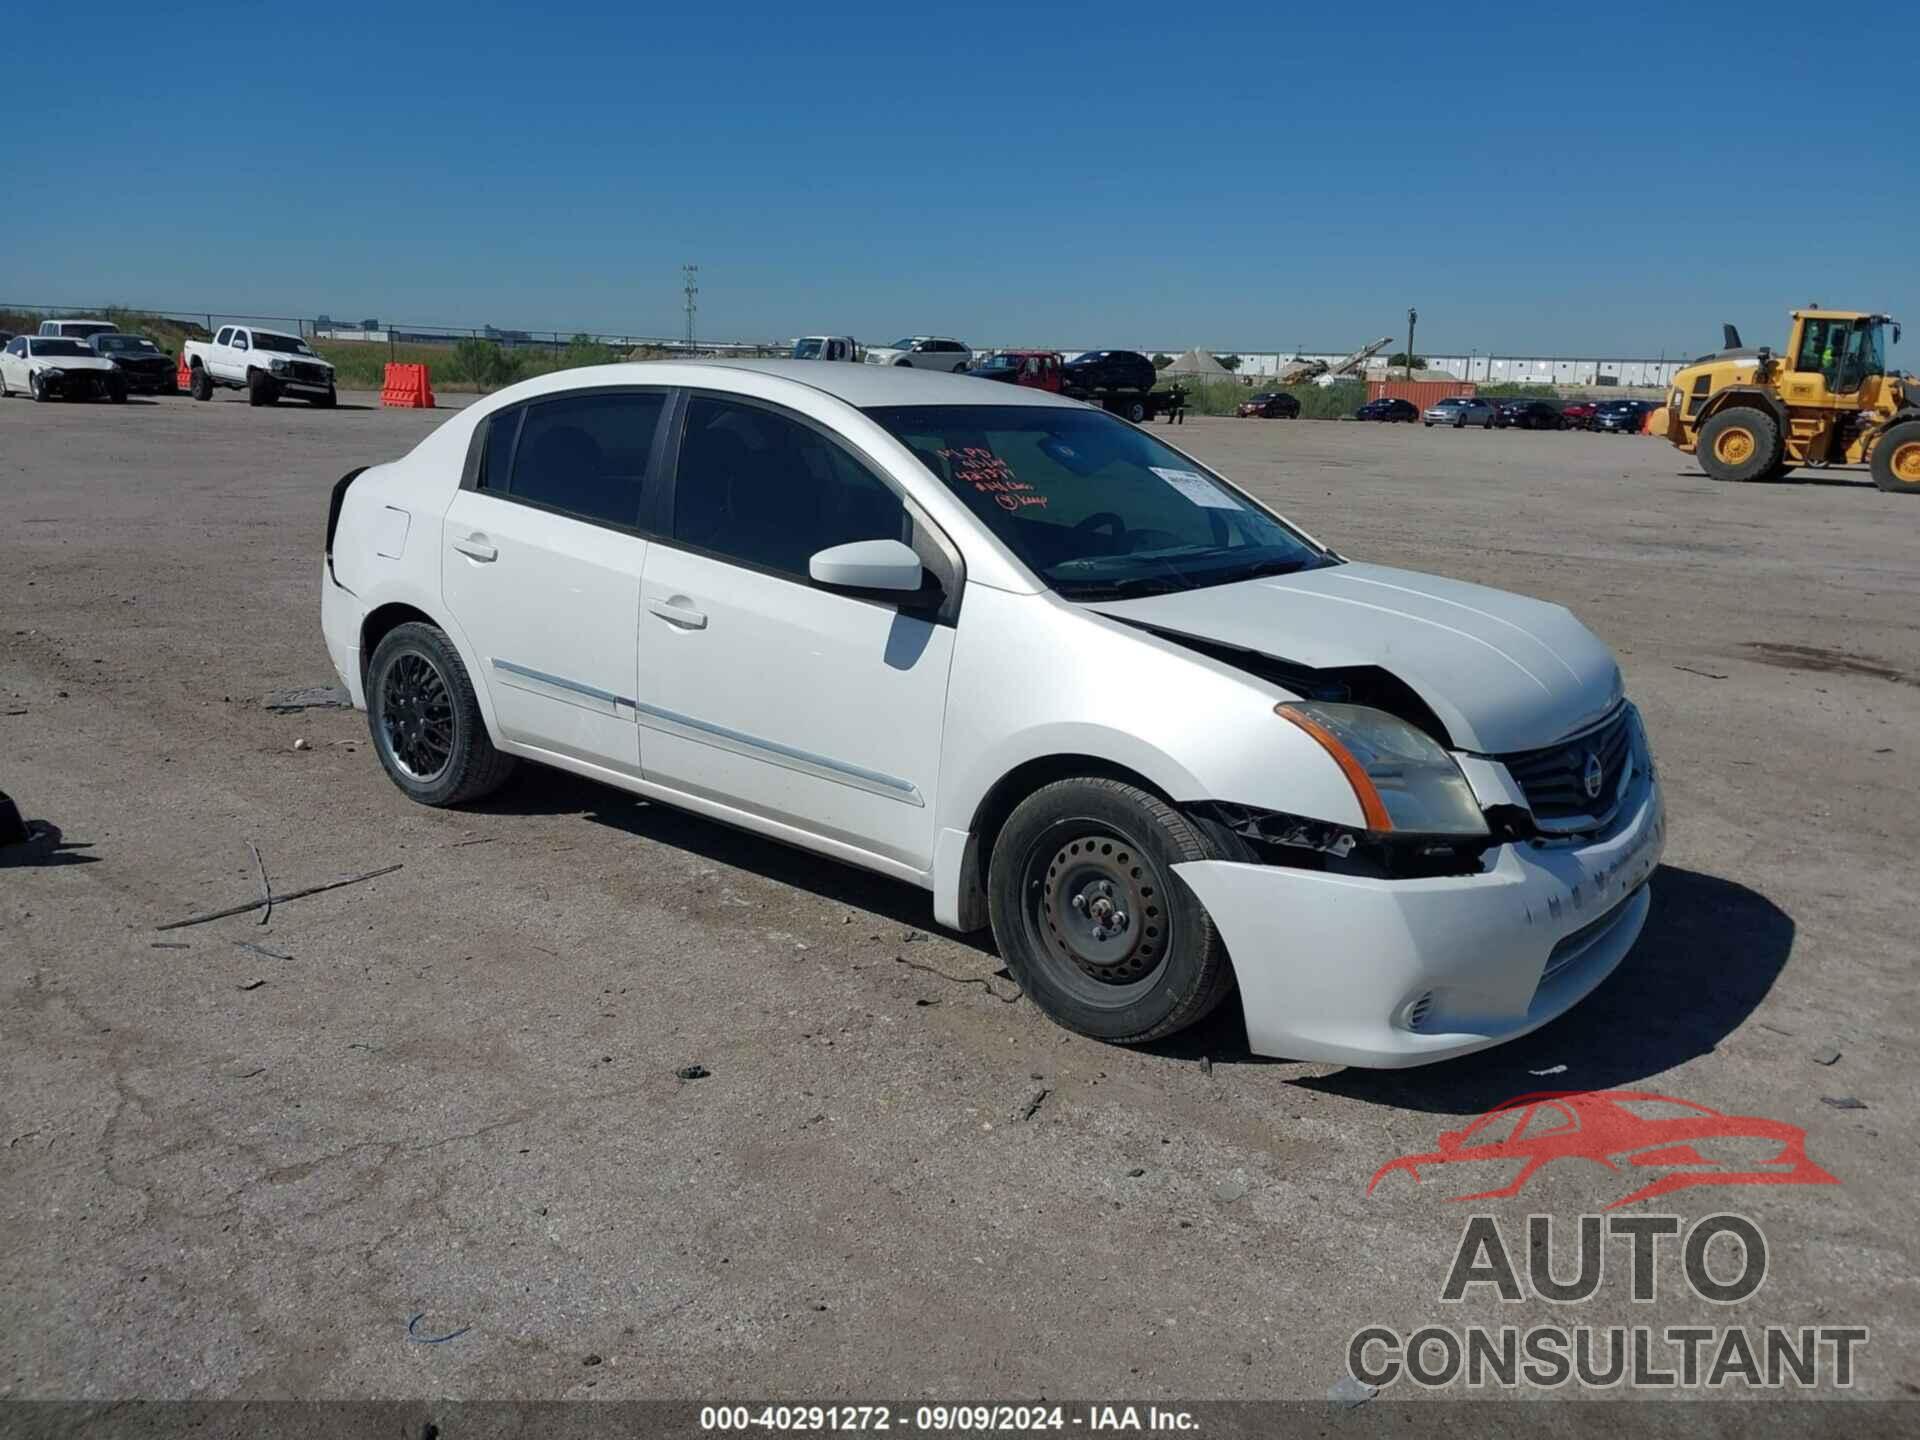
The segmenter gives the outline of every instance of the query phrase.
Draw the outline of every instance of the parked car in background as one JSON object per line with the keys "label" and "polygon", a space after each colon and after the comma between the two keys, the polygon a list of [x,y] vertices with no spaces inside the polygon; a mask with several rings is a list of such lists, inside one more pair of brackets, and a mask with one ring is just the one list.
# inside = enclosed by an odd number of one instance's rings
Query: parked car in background
{"label": "parked car in background", "polygon": [[40,336],[73,338],[84,341],[97,334],[117,332],[118,327],[110,321],[91,318],[44,319],[37,328]]}
{"label": "parked car in background", "polygon": [[110,361],[93,353],[81,340],[73,338],[17,335],[0,350],[0,397],[25,392],[36,401],[88,398],[124,402],[128,396],[127,380]]}
{"label": "parked car in background", "polygon": [[852,337],[840,336],[809,336],[797,339],[791,353],[792,359],[837,362],[859,362],[861,357],[858,345]]}
{"label": "parked car in background", "polygon": [[1420,418],[1419,408],[1410,401],[1398,398],[1383,397],[1368,402],[1357,409],[1354,416],[1355,420],[1393,423],[1400,422],[1410,423]]}
{"label": "parked car in background", "polygon": [[1494,408],[1491,402],[1477,397],[1451,396],[1437,402],[1422,413],[1422,423],[1429,427],[1438,424],[1461,428],[1470,423],[1491,429],[1494,423]]}
{"label": "parked car in background", "polygon": [[1535,398],[1522,398],[1497,402],[1495,414],[1495,428],[1544,429],[1568,429],[1569,424],[1559,408],[1547,401]]}
{"label": "parked car in background", "polygon": [[1063,389],[1062,358],[1059,352],[1038,350],[1004,350],[995,352],[985,360],[969,368],[966,373],[978,378],[1025,386],[1057,393]]}
{"label": "parked car in background", "polygon": [[149,337],[110,332],[91,336],[86,343],[92,351],[113,363],[126,378],[129,390],[137,393],[178,394],[176,359]]}
{"label": "parked car in background", "polygon": [[1597,404],[1589,427],[1598,432],[1632,434],[1639,433],[1646,413],[1658,407],[1657,402],[1634,399],[1601,401]]}
{"label": "parked car in background", "polygon": [[[1085,367],[1076,373],[1070,365],[1063,363],[1059,352],[1039,350],[1000,350],[966,372],[972,376],[1056,394],[1094,404],[1134,422],[1143,423],[1163,412],[1176,412],[1184,403],[1184,392],[1151,388],[1158,373],[1148,361],[1144,376],[1138,367],[1122,363]],[[1108,354],[1123,354],[1131,352],[1102,352]]]}
{"label": "parked car in background", "polygon": [[1597,406],[1594,401],[1574,401],[1561,406],[1561,412],[1572,428],[1589,429]]}
{"label": "parked car in background", "polygon": [[1257,393],[1248,401],[1239,406],[1236,413],[1240,418],[1297,418],[1300,413],[1300,404],[1296,396],[1283,391]]}
{"label": "parked car in background", "polygon": [[[938,924],[987,930],[1024,996],[1063,1027],[1110,1043],[1145,1043],[1197,1024],[1235,993],[1252,1053],[1359,1066],[1419,1065],[1506,1042],[1564,1014],[1618,968],[1644,926],[1665,837],[1663,803],[1645,730],[1608,648],[1563,607],[1476,585],[1344,559],[1206,465],[1100,410],[1028,388],[785,360],[630,364],[551,373],[476,400],[394,461],[351,471],[333,487],[324,537],[319,616],[330,661],[367,720],[373,757],[409,801],[440,807],[479,801],[523,762],[545,763],[925,889]],[[739,984],[724,966],[675,972],[719,1011]]]}
{"label": "parked car in background", "polygon": [[900,339],[890,346],[868,348],[864,363],[953,372],[962,372],[972,365],[972,351],[967,345],[949,337],[913,336]]}
{"label": "parked car in background", "polygon": [[331,408],[337,403],[334,366],[320,358],[302,338],[243,326],[223,326],[210,342],[187,341],[182,354],[189,367],[193,399],[201,401],[211,400],[215,387],[246,389],[251,405],[273,405],[282,397],[304,399],[317,408]]}
{"label": "parked car in background", "polygon": [[1089,391],[1114,390],[1151,391],[1157,383],[1158,373],[1150,358],[1137,352],[1118,350],[1096,350],[1084,352],[1065,362],[1062,368],[1064,381],[1067,386]]}

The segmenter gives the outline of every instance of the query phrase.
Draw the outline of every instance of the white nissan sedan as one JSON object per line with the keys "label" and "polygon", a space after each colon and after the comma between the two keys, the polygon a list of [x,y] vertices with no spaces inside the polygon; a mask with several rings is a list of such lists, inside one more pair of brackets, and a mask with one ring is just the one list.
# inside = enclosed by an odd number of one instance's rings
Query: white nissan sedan
{"label": "white nissan sedan", "polygon": [[987,926],[1024,993],[1064,1027],[1111,1042],[1145,1042],[1194,1024],[1238,989],[1253,1052],[1366,1066],[1416,1066],[1520,1036],[1572,1007],[1618,965],[1641,931],[1664,838],[1662,802],[1646,735],[1610,652],[1563,607],[1342,557],[1203,464],[1104,411],[1047,394],[901,368],[761,362],[626,364],[553,373],[499,392],[450,418],[402,459],[346,475],[332,493],[321,593],[325,641],[393,782],[419,803],[452,806],[487,794],[522,760],[562,768],[927,888],[938,922],[964,931]]}

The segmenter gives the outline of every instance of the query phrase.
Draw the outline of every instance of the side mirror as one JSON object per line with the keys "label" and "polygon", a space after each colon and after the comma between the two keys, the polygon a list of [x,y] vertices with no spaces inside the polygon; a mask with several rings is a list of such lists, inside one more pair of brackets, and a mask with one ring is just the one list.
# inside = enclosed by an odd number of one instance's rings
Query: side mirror
{"label": "side mirror", "polygon": [[838,589],[914,593],[922,588],[925,572],[919,556],[906,544],[896,539],[878,539],[841,544],[818,551],[810,557],[809,575],[816,583]]}

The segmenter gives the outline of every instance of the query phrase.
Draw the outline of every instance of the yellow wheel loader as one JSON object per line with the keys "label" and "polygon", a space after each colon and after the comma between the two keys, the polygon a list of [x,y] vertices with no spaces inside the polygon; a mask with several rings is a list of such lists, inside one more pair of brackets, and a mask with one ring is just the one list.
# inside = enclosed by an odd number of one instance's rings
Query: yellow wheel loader
{"label": "yellow wheel loader", "polygon": [[1920,380],[1888,369],[1887,348],[1900,340],[1900,325],[1887,315],[1811,308],[1792,312],[1792,334],[1785,352],[1743,347],[1734,326],[1725,326],[1725,349],[1703,357],[1676,374],[1665,410],[1650,417],[1649,432],[1664,435],[1680,450],[1693,455],[1710,478],[1726,481],[1778,480],[1797,468],[1866,463],[1883,491],[1920,495]]}

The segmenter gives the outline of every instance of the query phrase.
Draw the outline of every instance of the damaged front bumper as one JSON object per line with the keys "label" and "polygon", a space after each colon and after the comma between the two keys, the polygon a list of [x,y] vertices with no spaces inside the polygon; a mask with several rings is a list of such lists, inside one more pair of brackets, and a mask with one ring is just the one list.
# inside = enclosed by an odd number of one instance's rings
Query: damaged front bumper
{"label": "damaged front bumper", "polygon": [[1262,1055],[1384,1068],[1416,1066],[1480,1050],[1527,1033],[1569,1010],[1614,970],[1637,939],[1650,907],[1649,879],[1665,847],[1665,817],[1657,776],[1641,773],[1607,833],[1573,845],[1515,841],[1488,851],[1483,873],[1419,879],[1382,879],[1255,863],[1201,860],[1173,867],[1214,918],[1233,961],[1252,1051]]}

